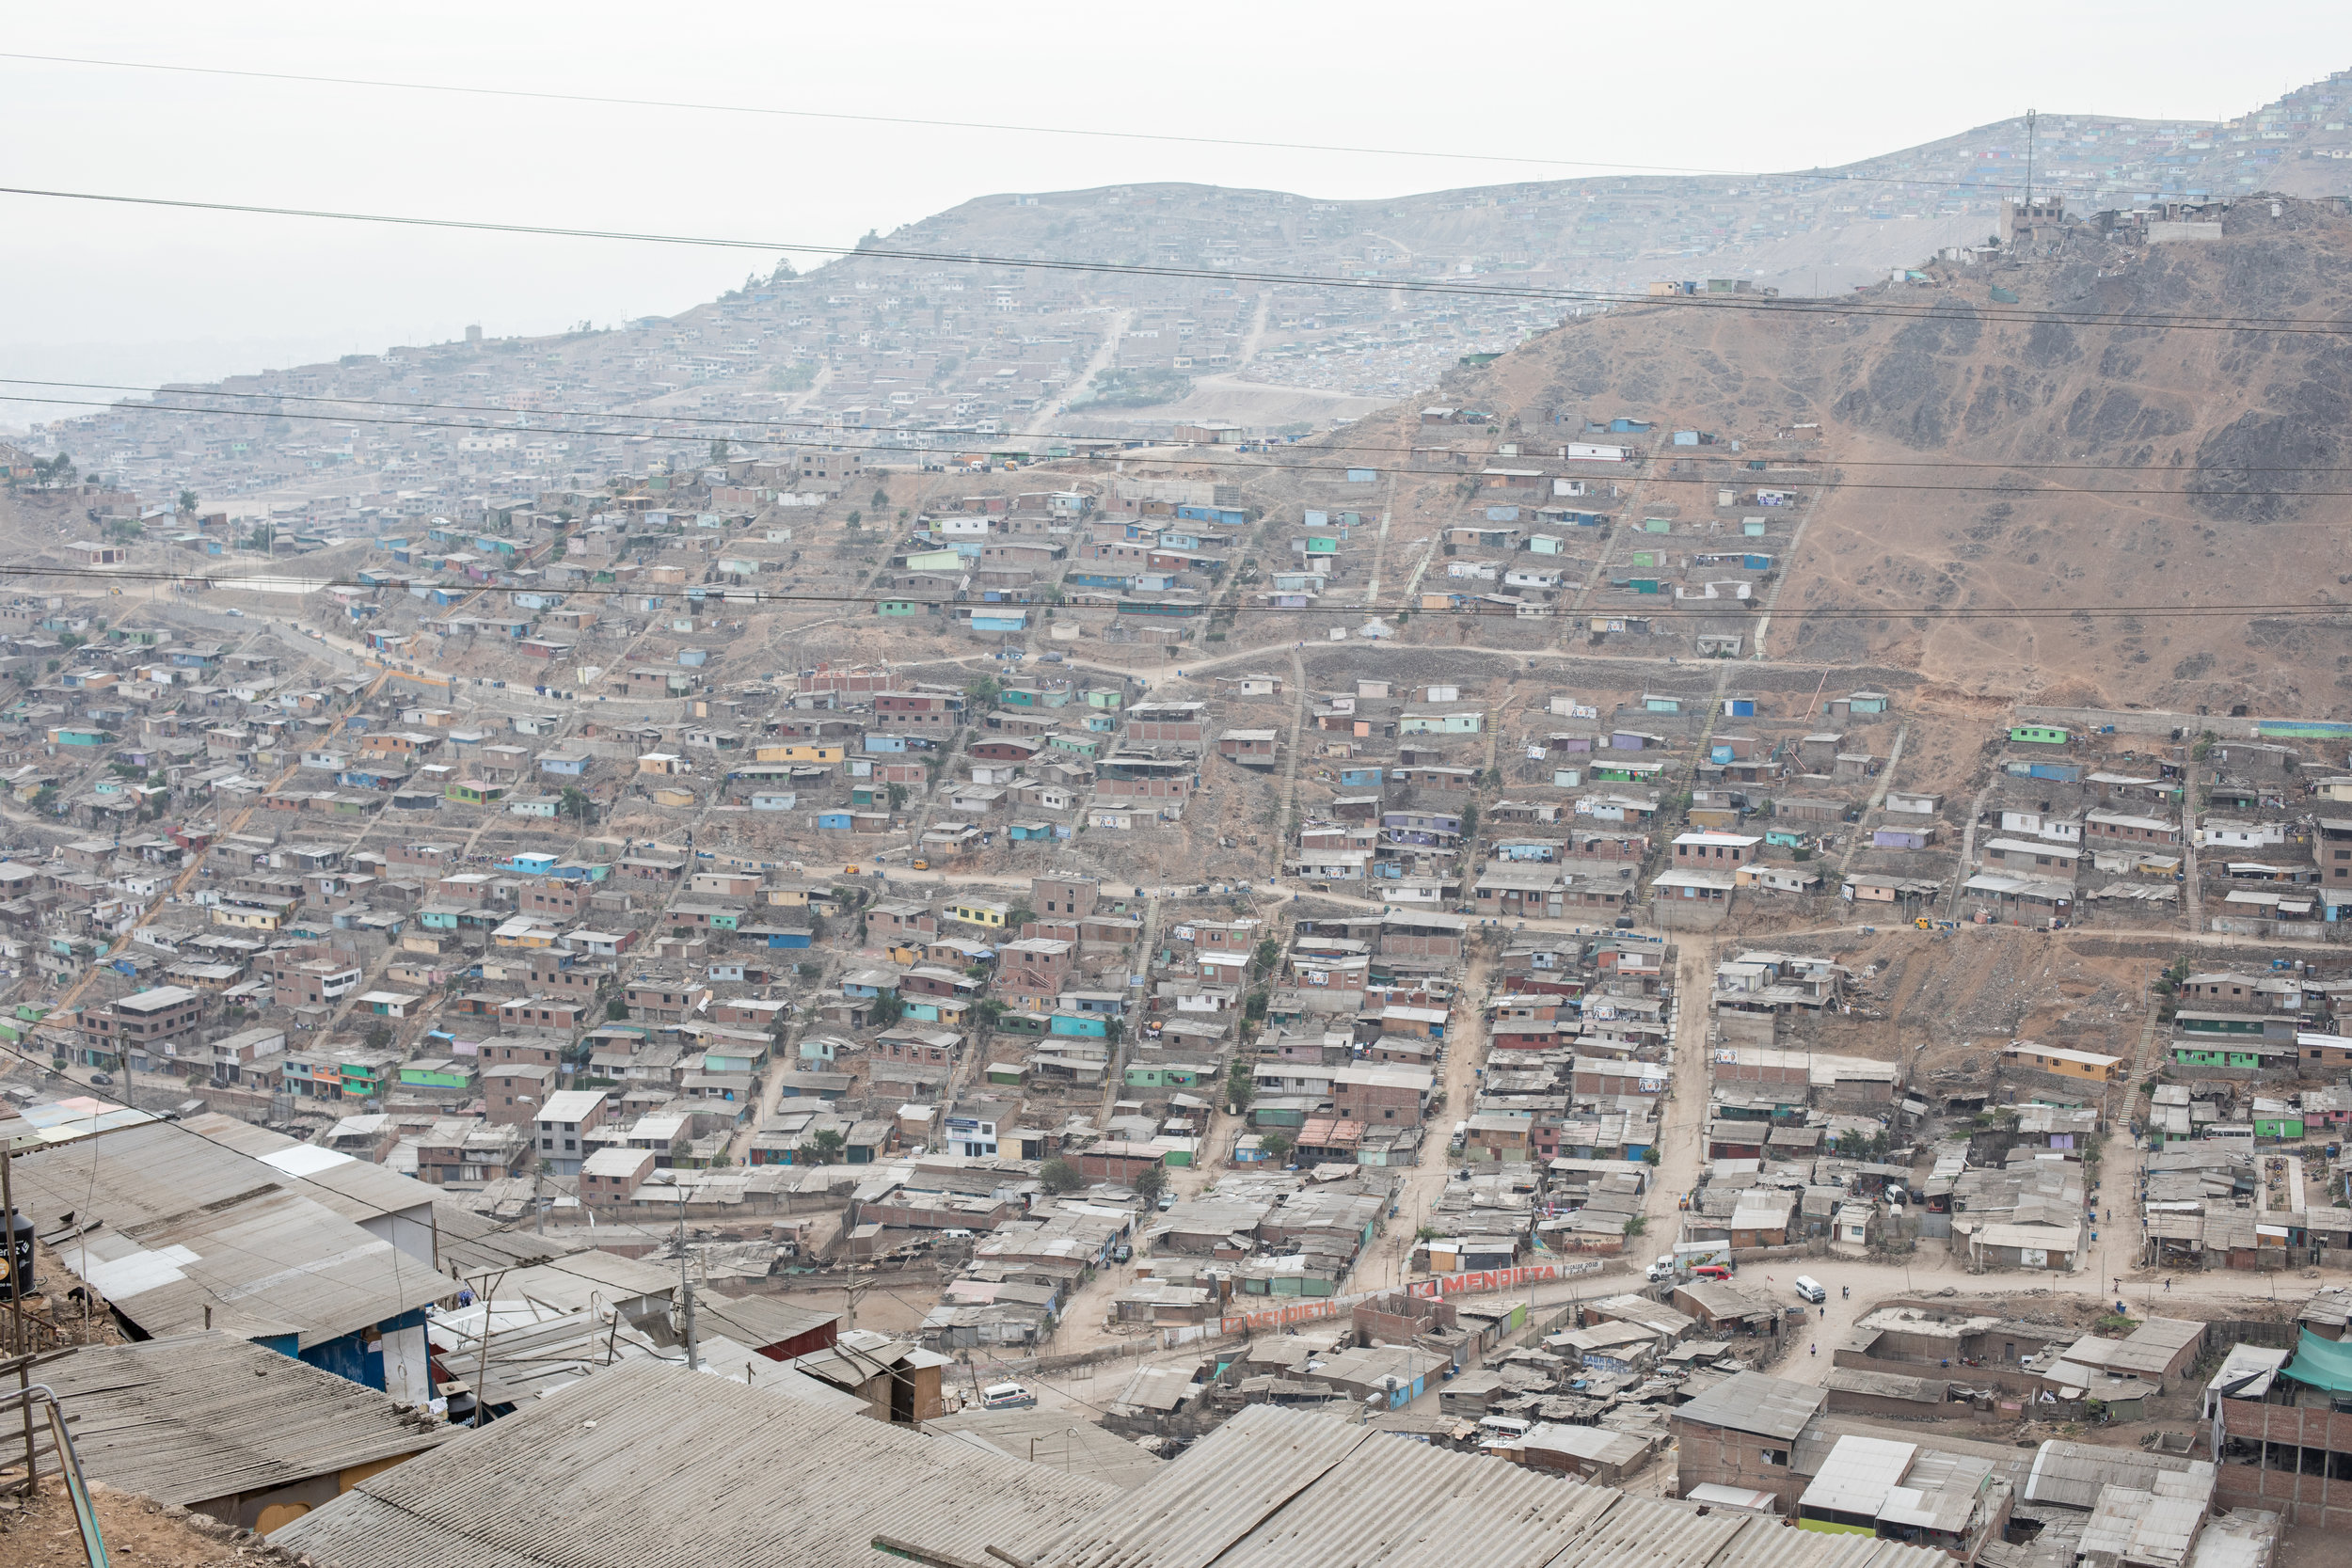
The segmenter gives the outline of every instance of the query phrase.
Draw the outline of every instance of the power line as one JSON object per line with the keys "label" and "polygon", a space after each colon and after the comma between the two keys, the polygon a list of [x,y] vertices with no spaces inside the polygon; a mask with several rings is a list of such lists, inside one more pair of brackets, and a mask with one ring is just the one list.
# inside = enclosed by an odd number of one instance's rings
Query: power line
{"label": "power line", "polygon": [[[2352,603],[2337,605],[2282,602],[2216,605],[2137,605],[2089,607],[1971,607],[1942,605],[1904,605],[1767,609],[1753,599],[1679,601],[1575,610],[1557,606],[1536,607],[1516,618],[1526,620],[1658,619],[1670,616],[1714,617],[1770,615],[1774,619],[1872,619],[1920,617],[1945,621],[2106,619],[2140,615],[2174,619],[2352,615]],[[843,607],[902,601],[907,595],[885,591],[853,594],[788,593],[712,585],[591,585],[536,590],[574,597],[701,597],[723,602]],[[78,578],[118,584],[127,581],[198,583],[212,590],[270,592],[251,585],[254,580],[190,573],[143,573],[73,567],[0,565],[0,578]],[[1198,606],[1197,618],[1246,613],[1364,616],[1451,614],[1469,618],[1512,619],[1471,610],[1428,610],[1416,604],[1359,602],[1293,607],[1237,603]],[[335,588],[379,589],[387,585],[355,578],[303,578],[314,593]],[[472,585],[471,592],[531,592],[534,590],[488,583]],[[998,605],[1007,610],[1055,608],[1047,600]],[[1565,657],[1544,650],[1528,650],[1529,657]]]}
{"label": "power line", "polygon": [[[1825,184],[1877,184],[1911,189],[2000,191],[2018,189],[2015,183],[1869,175],[1820,169],[1773,172],[1493,153],[1484,153],[947,119],[782,108],[770,105],[684,101],[230,68],[0,51],[0,59],[106,69],[519,100],[938,129],[1221,147],[1616,171],[1680,177],[1711,177],[1763,181],[1811,181]],[[2084,181],[2081,189],[2101,189],[2096,181]]]}
{"label": "power line", "polygon": [[[2290,499],[2352,497],[2352,490],[2261,489],[2230,485],[2184,486],[2023,484],[1990,483],[1931,483],[1911,482],[1801,480],[1792,477],[1782,482],[1794,488],[2056,498],[2069,496],[2183,496],[2243,499]],[[310,414],[279,410],[254,417],[344,425],[362,424],[398,428],[455,430],[472,433],[493,428],[475,421],[372,417],[354,414]],[[29,404],[80,407],[128,415],[219,416],[224,411],[167,404],[126,404],[121,401],[10,396],[0,400]],[[738,435],[726,439],[747,446],[791,447],[900,455],[920,461],[926,451],[942,451],[951,449],[883,448],[842,442],[816,442],[790,436],[761,437]],[[1343,472],[1359,466],[1343,462],[1290,462],[1250,453],[1219,460],[1223,467],[1309,473]],[[1678,476],[1653,472],[1582,476],[1595,483],[1616,479],[1646,484],[1720,486],[1730,475]],[[603,439],[661,439],[659,434],[544,425],[527,427],[532,434]],[[1426,479],[1474,477],[1470,470],[1422,470]],[[2027,465],[1967,465],[2005,472],[2030,471]],[[998,437],[978,436],[955,445],[957,449],[986,447]],[[1052,461],[1111,461],[1090,456]],[[2265,471],[2224,469],[2217,472]]]}
{"label": "power line", "polygon": [[2352,321],[2290,317],[2267,318],[2017,309],[1951,302],[1912,307],[1884,302],[1729,295],[1653,294],[1616,291],[1460,284],[1413,278],[1323,277],[1309,274],[905,250],[879,245],[838,246],[798,242],[573,228],[0,185],[0,195],[138,207],[351,222],[391,227],[821,255],[924,263],[1196,280],[1229,287],[1236,282],[1374,293],[1407,293],[1555,303],[1768,312],[1786,318],[1823,316],[2132,328],[2352,336]]}
{"label": "power line", "polygon": [[[343,395],[236,390],[0,376],[0,385],[143,393],[157,398],[228,398],[267,402],[502,415],[516,419],[631,420],[710,426],[735,432],[745,428],[824,431],[839,429],[821,420],[678,414],[656,410],[532,408]],[[1794,461],[1772,453],[1771,460],[1793,465],[1781,470],[1743,470],[1704,481],[1781,472],[1788,484],[1823,487],[1833,482],[1798,477],[1792,469],[1923,467],[2026,472],[2352,473],[2352,465],[2207,465],[2185,470],[2178,466],[2114,463],[1977,462],[1929,456],[1915,459],[1853,459],[1825,455]],[[893,435],[940,435],[1027,440],[1101,441],[1120,438],[1070,431],[983,433],[969,425],[904,426],[870,427]],[[263,420],[303,417],[268,410],[225,409],[161,403],[143,404],[118,400],[90,400],[78,405],[125,412],[171,412]],[[1319,442],[1280,443],[1286,448],[1316,453],[1363,453],[1406,457],[1430,449],[1383,444]],[[1665,461],[1742,462],[1745,454],[1720,448],[1714,451],[1662,449],[1628,460],[1627,470]],[[548,434],[579,434],[538,425],[468,421],[461,428]],[[795,440],[795,444],[829,450],[889,452],[899,450],[861,443]],[[0,402],[45,402],[0,393]],[[1549,435],[1523,439],[1543,446],[1557,439]],[[1603,482],[1619,475],[1586,473],[1585,479]],[[1532,461],[1575,461],[1521,453]],[[1688,481],[1658,475],[1660,483]],[[630,437],[630,433],[593,433]],[[365,422],[356,416],[342,422]]]}

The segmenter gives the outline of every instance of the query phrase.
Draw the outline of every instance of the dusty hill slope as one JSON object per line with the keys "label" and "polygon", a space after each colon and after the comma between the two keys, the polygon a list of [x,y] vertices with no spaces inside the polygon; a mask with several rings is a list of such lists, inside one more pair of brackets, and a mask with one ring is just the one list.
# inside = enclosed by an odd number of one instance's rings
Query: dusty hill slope
{"label": "dusty hill slope", "polygon": [[[2352,603],[2340,531],[2352,507],[2352,219],[2319,205],[2260,198],[2233,207],[2218,242],[2121,245],[2079,225],[2025,264],[1940,270],[1930,282],[1863,292],[1850,312],[1645,308],[1563,325],[1483,371],[1452,376],[1439,396],[1502,412],[1532,443],[1565,439],[1582,418],[1627,415],[1744,439],[1750,451],[1800,453],[1827,484],[1796,544],[1767,653],[1893,662],[1967,689],[2178,707],[2249,702],[2257,712],[2316,716],[2352,711],[2352,615],[2288,620],[2251,612],[2187,620],[2184,610]],[[1668,502],[1705,516],[1726,462],[1661,462],[1625,505]],[[2199,329],[2219,315],[2323,323],[2302,333]],[[1343,437],[1409,444],[1415,415],[1404,408]],[[2092,325],[2017,319],[2045,310],[2116,312],[2151,325]],[[1937,622],[1905,613],[1922,605],[2055,615]],[[1884,617],[1852,622],[1791,614],[1834,607],[1886,610]]]}
{"label": "dusty hill slope", "polygon": [[[1149,184],[974,199],[893,232],[888,243],[947,251],[1047,255],[1126,263],[1251,267],[1321,274],[1368,267],[1388,277],[1453,277],[1467,273],[1566,287],[1639,290],[1652,279],[1735,276],[1790,293],[1835,293],[1951,245],[1981,241],[2025,180],[2028,136],[2022,115],[1837,167],[1756,175],[1619,175],[1542,180],[1351,201],[1200,184]],[[2034,143],[2035,188],[2080,213],[2192,197],[2233,198],[2259,186],[2312,198],[2352,191],[2352,71],[2308,84],[2224,124],[2043,112]],[[1168,290],[1141,282],[1133,297],[1146,301]]]}

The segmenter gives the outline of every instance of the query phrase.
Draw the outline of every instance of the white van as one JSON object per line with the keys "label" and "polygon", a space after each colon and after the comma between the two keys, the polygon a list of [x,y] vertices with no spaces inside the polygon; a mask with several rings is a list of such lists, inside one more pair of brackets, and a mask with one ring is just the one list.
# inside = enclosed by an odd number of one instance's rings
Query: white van
{"label": "white van", "polygon": [[981,1391],[981,1403],[984,1408],[993,1410],[1036,1407],[1036,1397],[1023,1386],[1015,1382],[1007,1382],[988,1386]]}
{"label": "white van", "polygon": [[1801,1299],[1810,1304],[1820,1305],[1826,1301],[1826,1289],[1809,1276],[1799,1275],[1794,1282],[1794,1290]]}

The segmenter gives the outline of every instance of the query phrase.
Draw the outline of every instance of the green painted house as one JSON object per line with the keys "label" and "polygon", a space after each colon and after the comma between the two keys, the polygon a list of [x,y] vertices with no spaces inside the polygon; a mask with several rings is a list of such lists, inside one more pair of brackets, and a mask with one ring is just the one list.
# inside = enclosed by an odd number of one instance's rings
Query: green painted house
{"label": "green painted house", "polygon": [[2062,727],[2043,725],[2017,725],[2010,729],[2009,738],[2013,743],[2065,745],[2070,737],[2069,732]]}
{"label": "green painted house", "polygon": [[2179,1041],[2172,1049],[2172,1060],[2178,1065],[2195,1067],[2215,1067],[2247,1069],[2260,1069],[2264,1064],[2264,1058],[2259,1053],[2209,1045],[2195,1045]]}

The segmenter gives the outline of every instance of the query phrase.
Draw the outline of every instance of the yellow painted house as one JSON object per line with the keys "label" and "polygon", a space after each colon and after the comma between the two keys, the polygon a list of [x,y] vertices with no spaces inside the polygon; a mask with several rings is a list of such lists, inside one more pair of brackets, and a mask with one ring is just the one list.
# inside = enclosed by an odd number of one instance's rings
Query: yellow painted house
{"label": "yellow painted house", "polygon": [[1006,925],[1010,910],[1009,905],[982,900],[952,903],[949,911],[950,918],[969,924],[993,928],[1002,928]]}
{"label": "yellow painted house", "polygon": [[847,753],[844,744],[801,741],[763,745],[755,752],[754,761],[766,763],[830,764],[843,762]]}
{"label": "yellow painted house", "polygon": [[2123,1059],[2106,1055],[2041,1045],[2021,1040],[2003,1053],[2020,1065],[2050,1073],[2105,1083],[2121,1080]]}
{"label": "yellow painted house", "polygon": [[241,929],[275,931],[281,927],[281,916],[275,911],[244,906],[220,904],[212,906],[211,922],[215,925]]}

